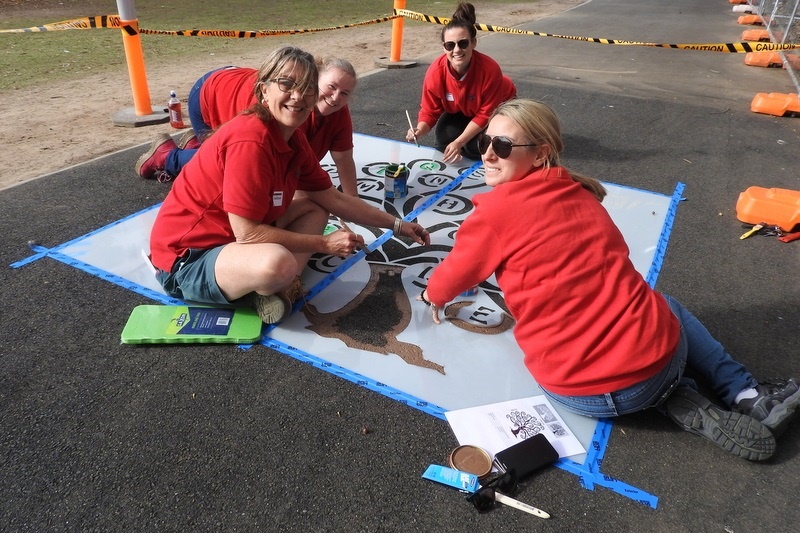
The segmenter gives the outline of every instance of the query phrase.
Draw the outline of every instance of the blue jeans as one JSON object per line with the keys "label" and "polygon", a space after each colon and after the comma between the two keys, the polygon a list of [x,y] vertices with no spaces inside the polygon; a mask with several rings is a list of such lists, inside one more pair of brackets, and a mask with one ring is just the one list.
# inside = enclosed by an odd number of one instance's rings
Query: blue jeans
{"label": "blue jeans", "polygon": [[193,86],[190,91],[188,99],[188,113],[192,127],[196,135],[201,138],[212,130],[211,126],[206,123],[203,117],[200,102],[200,96],[202,87],[205,82],[211,75],[219,70],[230,68],[230,66],[225,66],[208,72],[198,79]]}
{"label": "blue jeans", "polygon": [[197,151],[197,148],[185,149],[173,148],[167,155],[165,162],[164,170],[169,174],[174,177],[178,176],[182,168],[190,161]]}
{"label": "blue jeans", "polygon": [[551,400],[574,412],[590,417],[612,417],[631,413],[660,405],[679,384],[697,388],[693,380],[683,375],[686,367],[697,377],[707,383],[726,406],[733,406],[736,395],[743,390],[756,386],[757,382],[746,368],[730,356],[723,347],[693,315],[674,298],[663,295],[680,324],[680,337],[676,351],[666,368],[651,378],[621,390],[605,394],[588,396],[563,396],[543,391]]}

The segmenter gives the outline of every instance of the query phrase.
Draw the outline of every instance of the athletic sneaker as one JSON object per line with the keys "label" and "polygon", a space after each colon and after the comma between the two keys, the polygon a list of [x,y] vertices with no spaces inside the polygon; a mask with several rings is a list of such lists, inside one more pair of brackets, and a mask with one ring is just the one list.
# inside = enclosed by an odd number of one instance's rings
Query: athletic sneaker
{"label": "athletic sneaker", "polygon": [[758,395],[754,398],[742,400],[735,406],[736,410],[758,420],[770,429],[774,436],[780,436],[785,430],[789,421],[800,405],[800,389],[794,378],[786,380],[771,380],[763,382],[756,387]]}
{"label": "athletic sneaker", "polygon": [[762,461],[771,457],[776,449],[775,439],[769,429],[759,421],[743,413],[727,411],[713,404],[699,393],[688,386],[680,386],[667,399],[664,406],[667,415],[685,430],[704,437],[730,453],[751,461]]}
{"label": "athletic sneaker", "polygon": [[268,324],[273,324],[284,320],[290,313],[295,302],[303,297],[304,293],[301,281],[298,275],[287,288],[272,295],[261,295],[255,292],[251,293],[248,300],[250,304],[258,313],[263,323]]}
{"label": "athletic sneaker", "polygon": [[177,145],[174,141],[168,134],[164,133],[159,135],[152,143],[148,151],[143,154],[137,161],[135,165],[135,171],[138,176],[145,179],[156,179],[161,182],[171,181],[172,176],[165,171],[165,167],[167,156],[172,149],[176,149]]}
{"label": "athletic sneaker", "polygon": [[179,149],[194,149],[199,148],[201,144],[197,138],[197,137],[192,129],[191,129],[184,132],[178,140],[177,145]]}

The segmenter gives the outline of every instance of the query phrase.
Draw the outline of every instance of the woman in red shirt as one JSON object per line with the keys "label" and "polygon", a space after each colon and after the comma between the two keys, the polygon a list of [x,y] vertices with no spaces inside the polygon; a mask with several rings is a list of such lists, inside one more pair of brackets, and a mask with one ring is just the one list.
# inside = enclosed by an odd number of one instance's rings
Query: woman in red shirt
{"label": "woman in red shirt", "polygon": [[[171,181],[194,155],[201,144],[214,130],[256,102],[252,89],[258,75],[258,69],[238,67],[224,67],[207,73],[196,82],[190,92],[188,109],[193,129],[183,134],[177,143],[167,133],[158,137],[136,163],[135,170],[140,177]],[[353,128],[348,103],[357,83],[356,72],[351,63],[341,58],[327,58],[319,66],[319,96],[311,116],[301,127],[318,159],[322,159],[329,151],[336,167],[343,193],[357,197],[356,168],[353,156]]]}
{"label": "woman in red shirt", "polygon": [[196,155],[184,168],[160,208],[151,232],[150,255],[158,279],[168,294],[179,299],[203,303],[227,305],[243,299],[257,310],[265,323],[275,323],[285,318],[302,292],[299,276],[311,255],[316,252],[344,257],[363,245],[363,238],[344,229],[323,236],[330,212],[360,224],[388,228],[421,244],[429,243],[428,232],[417,223],[405,223],[355,197],[341,193],[333,186],[327,173],[322,169],[305,136],[299,129],[311,113],[318,96],[318,73],[313,56],[297,48],[284,47],[273,52],[259,71],[252,89],[256,101],[249,109],[222,125],[203,145]]}
{"label": "woman in red shirt", "polygon": [[475,50],[477,39],[475,8],[471,3],[460,3],[451,20],[442,30],[441,37],[445,53],[430,65],[423,82],[421,106],[416,127],[408,129],[405,140],[412,142],[427,134],[435,126],[435,148],[444,153],[443,162],[457,162],[462,156],[477,160],[481,157],[477,149],[477,136],[485,127],[493,111],[500,103],[516,96],[516,89],[509,77],[503,75],[499,66],[493,59]]}
{"label": "woman in red shirt", "polygon": [[[494,189],[473,198],[475,209],[460,226],[452,251],[433,272],[420,299],[431,306],[433,321],[440,324],[439,309],[459,294],[495,274],[509,311],[516,321],[514,335],[525,356],[525,365],[549,398],[568,409],[587,416],[613,417],[656,406],[688,431],[702,435],[726,450],[752,461],[770,458],[775,448],[774,436],[781,433],[800,403],[800,390],[794,379],[772,384],[759,384],[742,364],[734,360],[689,311],[673,298],[654,291],[634,268],[624,238],[601,203],[606,191],[598,181],[568,171],[558,163],[563,144],[558,119],[549,106],[529,100],[512,100],[499,106],[478,143],[484,165],[486,183]],[[684,375],[684,369],[707,382],[729,409],[717,407],[697,392],[695,383]]]}

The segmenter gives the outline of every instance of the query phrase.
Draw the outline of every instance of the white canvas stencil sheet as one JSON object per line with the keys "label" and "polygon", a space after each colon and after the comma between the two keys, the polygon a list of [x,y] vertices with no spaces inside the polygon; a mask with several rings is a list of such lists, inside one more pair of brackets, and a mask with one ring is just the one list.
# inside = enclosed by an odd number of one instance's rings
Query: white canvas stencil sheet
{"label": "white canvas stencil sheet", "polygon": [[[475,169],[446,195],[430,200],[475,163],[467,160],[453,167],[439,162],[441,154],[429,148],[356,134],[354,155],[359,174],[359,193],[367,202],[402,217],[432,201],[419,215],[417,221],[431,231],[434,247],[408,246],[393,237],[384,243],[368,261],[362,258],[310,300],[319,313],[333,313],[350,303],[366,286],[375,265],[393,266],[392,274],[400,276],[405,309],[410,310],[394,340],[419,347],[425,359],[441,367],[444,372],[408,363],[395,353],[386,355],[348,346],[340,339],[320,336],[306,328],[309,324],[303,312],[298,312],[270,332],[269,336],[312,355],[447,410],[451,410],[537,395],[541,391],[522,363],[522,355],[509,330],[489,335],[464,330],[449,322],[436,326],[431,321],[428,308],[415,300],[432,268],[442,259],[452,245],[456,228],[472,208],[471,195],[489,190],[483,183],[482,168]],[[141,212],[60,247],[58,252],[135,285],[163,294],[145,258],[149,250],[149,232],[158,210],[154,208]],[[671,204],[669,196],[607,184],[608,194],[603,203],[625,237],[636,269],[646,277],[653,264]],[[495,302],[488,296],[495,283],[490,278],[475,298],[475,305],[459,310],[459,316],[469,323],[492,326],[501,323],[503,316]],[[382,167],[391,162],[402,162],[410,166],[409,196],[389,202],[384,200]],[[333,257],[315,257],[303,277],[307,289],[322,281],[344,261]],[[584,446],[590,442],[596,420],[558,411]],[[348,224],[364,236],[368,245],[387,232]],[[330,155],[321,162],[338,183]]]}

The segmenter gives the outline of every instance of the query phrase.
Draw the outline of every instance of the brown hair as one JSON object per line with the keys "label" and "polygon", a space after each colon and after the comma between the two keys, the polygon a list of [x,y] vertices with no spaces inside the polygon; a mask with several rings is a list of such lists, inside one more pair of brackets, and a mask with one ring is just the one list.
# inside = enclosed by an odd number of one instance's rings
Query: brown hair
{"label": "brown hair", "polygon": [[287,63],[292,63],[301,69],[303,73],[295,82],[302,92],[312,86],[316,95],[318,91],[318,70],[314,58],[311,54],[293,46],[284,46],[273,51],[267,58],[257,73],[257,78],[253,88],[253,92],[256,101],[251,107],[243,112],[247,114],[256,114],[261,120],[270,120],[272,116],[267,106],[262,103],[262,86],[274,79]]}
{"label": "brown hair", "polygon": [[441,39],[444,43],[444,35],[447,30],[457,28],[461,28],[465,29],[469,32],[470,38],[474,41],[477,37],[477,31],[475,27],[476,20],[475,9],[471,3],[461,2],[458,5],[450,21],[441,31]]}
{"label": "brown hair", "polygon": [[[504,116],[514,121],[528,138],[528,142],[539,146],[550,145],[550,152],[543,165],[546,168],[561,166],[560,155],[564,148],[558,117],[550,107],[543,103],[526,99],[514,99],[503,103],[495,111],[493,116],[499,115]],[[601,202],[606,195],[606,191],[602,184],[596,179],[568,170],[571,177],[589,191]]]}

